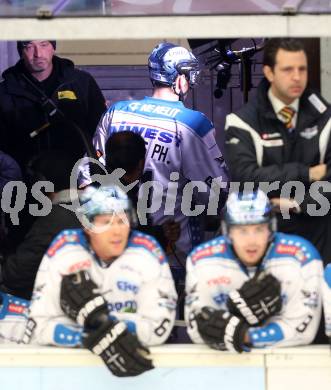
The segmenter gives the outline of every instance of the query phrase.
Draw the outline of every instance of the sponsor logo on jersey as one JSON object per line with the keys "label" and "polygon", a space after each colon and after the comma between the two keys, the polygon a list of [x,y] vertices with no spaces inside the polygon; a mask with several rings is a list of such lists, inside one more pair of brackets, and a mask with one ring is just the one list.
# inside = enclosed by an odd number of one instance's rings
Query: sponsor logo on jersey
{"label": "sponsor logo on jersey", "polygon": [[81,270],[85,270],[90,268],[91,266],[91,261],[90,259],[87,259],[80,261],[71,265],[68,270],[68,274],[74,273]]}
{"label": "sponsor logo on jersey", "polygon": [[170,296],[166,293],[159,290],[158,289],[159,296],[160,298],[158,304],[159,307],[164,307],[171,311],[176,310],[177,305],[177,301],[174,297]]}
{"label": "sponsor logo on jersey", "polygon": [[51,245],[47,252],[47,255],[50,257],[54,256],[57,251],[68,243],[72,243],[79,242],[79,238],[78,235],[74,234],[70,234],[70,235],[65,234],[63,235]]}
{"label": "sponsor logo on jersey", "polygon": [[278,244],[276,248],[276,253],[286,255],[290,255],[294,256],[300,261],[305,261],[306,259],[306,257],[302,250],[298,247],[293,245],[290,245]]}
{"label": "sponsor logo on jersey", "polygon": [[135,236],[132,240],[132,243],[136,246],[141,246],[145,248],[149,251],[153,253],[158,259],[161,264],[165,259],[165,258],[160,248],[152,241],[146,237],[139,236]]}
{"label": "sponsor logo on jersey", "polygon": [[319,297],[317,292],[315,291],[301,290],[303,298],[304,305],[310,308],[316,308],[318,307]]}
{"label": "sponsor logo on jersey", "polygon": [[138,134],[143,137],[146,142],[153,140],[157,141],[161,143],[170,144],[175,140],[176,142],[176,146],[178,147],[180,143],[178,137],[174,134],[168,131],[163,130],[163,128],[147,127],[138,123],[134,123],[122,121],[119,125],[112,123],[110,130],[111,133],[118,132],[126,131],[130,131]]}
{"label": "sponsor logo on jersey", "polygon": [[228,295],[223,293],[221,293],[215,296],[213,296],[213,299],[216,304],[220,306],[226,303]]}
{"label": "sponsor logo on jersey", "polygon": [[223,244],[218,244],[220,245],[216,245],[201,249],[195,253],[193,254],[192,259],[193,264],[202,259],[207,257],[211,257],[218,254],[226,252],[225,251],[225,245]]}
{"label": "sponsor logo on jersey", "polygon": [[127,281],[119,280],[116,284],[119,290],[124,291],[129,291],[135,294],[137,294],[139,291],[139,287],[136,285],[132,283]]}
{"label": "sponsor logo on jersey", "polygon": [[137,305],[136,301],[132,300],[128,300],[126,301],[108,302],[108,307],[109,311],[114,312],[112,311],[120,312],[124,312],[135,313],[137,310]]}
{"label": "sponsor logo on jersey", "polygon": [[174,118],[177,114],[181,112],[181,110],[180,109],[168,106],[158,105],[139,102],[134,102],[128,105],[128,106],[130,110],[134,112],[137,111],[145,113],[149,113],[163,115],[167,117]]}
{"label": "sponsor logo on jersey", "polygon": [[229,277],[225,276],[219,276],[221,277],[213,278],[207,281],[207,285],[209,286],[224,285],[229,285],[231,283],[231,279]]}
{"label": "sponsor logo on jersey", "polygon": [[19,305],[15,305],[17,304],[10,303],[8,306],[8,311],[9,313],[22,314],[26,309],[26,307]]}

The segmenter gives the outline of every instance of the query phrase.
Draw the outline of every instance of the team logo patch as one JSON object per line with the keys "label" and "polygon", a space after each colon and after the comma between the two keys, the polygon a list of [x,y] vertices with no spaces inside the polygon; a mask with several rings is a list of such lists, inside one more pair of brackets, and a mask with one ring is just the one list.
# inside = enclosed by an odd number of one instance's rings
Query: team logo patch
{"label": "team logo patch", "polygon": [[220,244],[218,245],[210,246],[210,247],[202,249],[193,254],[192,259],[193,264],[202,259],[207,257],[211,257],[218,254],[226,252],[225,251],[225,246],[224,244]]}

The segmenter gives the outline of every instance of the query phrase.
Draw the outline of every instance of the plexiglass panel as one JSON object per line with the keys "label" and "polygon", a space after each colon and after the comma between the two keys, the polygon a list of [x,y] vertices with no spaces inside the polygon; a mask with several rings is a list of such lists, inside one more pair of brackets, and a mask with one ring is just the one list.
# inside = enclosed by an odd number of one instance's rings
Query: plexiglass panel
{"label": "plexiglass panel", "polygon": [[235,15],[244,14],[279,14],[291,12],[306,13],[331,13],[331,2],[327,0],[234,0],[131,0],[0,0],[0,16],[38,17],[99,16],[121,16],[154,15],[224,15],[231,14]]}

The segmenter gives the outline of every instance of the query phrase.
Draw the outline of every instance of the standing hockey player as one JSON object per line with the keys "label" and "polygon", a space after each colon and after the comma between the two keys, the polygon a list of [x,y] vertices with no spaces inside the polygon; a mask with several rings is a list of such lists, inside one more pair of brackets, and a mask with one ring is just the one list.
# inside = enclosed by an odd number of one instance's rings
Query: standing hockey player
{"label": "standing hockey player", "polygon": [[174,324],[176,304],[176,294],[166,257],[157,242],[149,236],[131,229],[135,216],[127,196],[118,188],[114,186],[96,188],[87,188],[82,195],[79,212],[83,213],[91,224],[89,228],[69,230],[65,230],[56,237],[43,258],[36,280],[29,317],[23,342],[70,347],[82,345],[101,357],[115,376],[134,376],[153,368],[152,361],[147,358],[148,352],[147,346],[163,344],[169,335]]}
{"label": "standing hockey player", "polygon": [[249,351],[251,347],[284,346],[306,345],[312,342],[318,329],[321,315],[321,287],[323,267],[319,254],[312,244],[299,236],[283,234],[275,232],[269,200],[263,192],[259,191],[247,194],[232,193],[227,202],[225,218],[225,234],[197,247],[188,257],[186,287],[187,295],[185,313],[189,335],[195,343],[205,343],[213,348],[225,350]]}
{"label": "standing hockey player", "polygon": [[[190,89],[198,84],[200,70],[198,61],[194,55],[185,48],[169,43],[161,43],[154,48],[150,55],[148,63],[150,76],[153,86],[153,95],[140,100],[132,100],[117,102],[103,116],[97,128],[93,141],[101,162],[105,164],[105,143],[113,132],[128,131],[139,133],[145,140],[147,151],[143,178],[144,188],[138,204],[138,214],[141,224],[146,223],[146,218],[150,218],[153,225],[162,225],[168,221],[180,222],[181,231],[180,236],[173,249],[177,257],[184,260],[192,249],[203,240],[202,218],[199,217],[206,213],[208,204],[213,202],[214,206],[210,213],[219,214],[227,198],[228,178],[227,168],[220,150],[216,143],[214,126],[208,118],[200,112],[186,108],[183,103]],[[86,185],[90,183],[88,164],[82,166],[81,185]]]}

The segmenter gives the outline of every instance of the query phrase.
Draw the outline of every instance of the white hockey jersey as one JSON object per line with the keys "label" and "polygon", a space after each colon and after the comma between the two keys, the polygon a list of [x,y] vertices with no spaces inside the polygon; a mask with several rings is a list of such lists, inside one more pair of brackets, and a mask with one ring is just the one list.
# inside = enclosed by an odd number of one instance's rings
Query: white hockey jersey
{"label": "white hockey jersey", "polygon": [[[180,101],[170,101],[146,97],[141,100],[132,100],[119,102],[113,105],[103,116],[98,126],[93,139],[93,143],[101,162],[105,165],[105,145],[107,140],[112,133],[124,131],[130,131],[140,134],[145,141],[147,150],[144,174],[140,188],[147,182],[154,182],[152,189],[145,184],[147,190],[151,189],[151,197],[148,203],[149,211],[148,216],[153,224],[160,225],[171,218],[180,223],[181,229],[181,235],[175,246],[187,255],[198,243],[203,242],[203,237],[198,220],[194,213],[190,213],[191,201],[195,204],[203,206],[206,212],[208,204],[213,205],[216,199],[220,199],[220,203],[218,208],[211,206],[209,210],[210,214],[219,214],[227,198],[228,172],[222,154],[215,141],[215,130],[213,125],[205,115],[200,112],[188,109]],[[84,162],[80,168],[81,173],[80,180],[80,185],[87,185],[91,182],[88,163]],[[141,223],[146,224],[142,216],[146,214],[142,200],[144,196],[142,190],[138,202],[138,213]],[[198,181],[201,188],[192,195],[190,182]],[[211,186],[213,181],[218,188],[215,192]],[[155,205],[157,210],[149,207]]]}
{"label": "white hockey jersey", "polygon": [[60,306],[60,291],[62,276],[82,270],[86,270],[97,285],[100,293],[107,300],[111,319],[112,317],[125,322],[129,330],[136,333],[140,341],[147,346],[161,344],[166,340],[170,333],[174,323],[177,296],[167,260],[160,246],[153,238],[139,232],[132,232],[126,250],[110,266],[99,261],[90,247],[82,230],[77,229],[62,231],[53,241],[42,261],[37,275],[31,304],[29,318],[24,341],[44,345],[72,346],[81,345],[82,328],[65,315]]}
{"label": "white hockey jersey", "polygon": [[323,301],[325,320],[325,332],[328,337],[331,338],[331,264],[328,264],[325,269],[324,273],[323,290]]}
{"label": "white hockey jersey", "polygon": [[[283,303],[281,312],[267,320],[262,326],[249,328],[249,337],[253,347],[280,346],[292,346],[308,344],[314,339],[319,325],[321,314],[321,289],[323,266],[319,254],[313,245],[299,236],[275,233],[274,238],[261,264],[260,269],[275,276],[281,282],[282,299]],[[249,272],[236,257],[227,238],[222,236],[199,246],[188,256],[187,267],[185,317],[190,337],[196,343],[204,343],[198,332],[194,315],[205,306],[227,310],[226,303],[229,292],[240,287],[250,278]]]}

